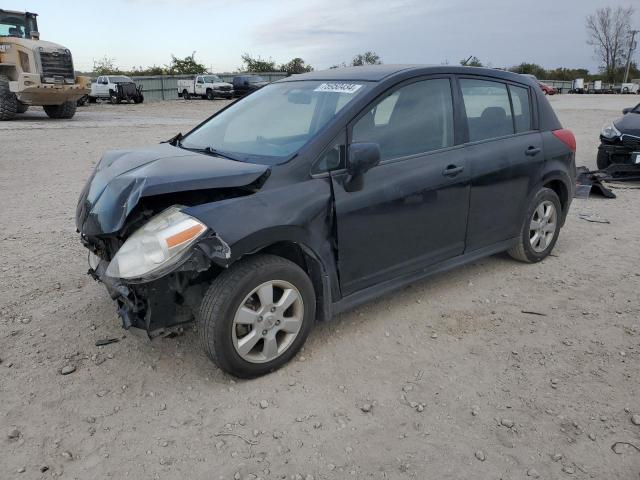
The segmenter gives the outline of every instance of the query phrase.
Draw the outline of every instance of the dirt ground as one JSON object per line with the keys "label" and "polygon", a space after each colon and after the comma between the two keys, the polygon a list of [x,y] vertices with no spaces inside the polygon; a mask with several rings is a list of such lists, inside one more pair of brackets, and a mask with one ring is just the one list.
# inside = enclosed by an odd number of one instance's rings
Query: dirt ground
{"label": "dirt ground", "polygon": [[[105,150],[153,144],[191,128],[226,102],[177,101],[142,105],[93,105],[81,108],[71,121],[51,121],[36,107],[16,121],[0,123],[0,439],[0,479],[72,478],[77,479],[409,479],[640,479],[640,451],[613,443],[627,441],[640,447],[640,426],[631,421],[640,410],[640,191],[627,184],[615,190],[618,199],[575,200],[552,257],[537,265],[524,265],[500,255],[427,279],[318,326],[297,358],[279,372],[251,381],[237,381],[217,370],[204,355],[191,328],[178,338],[150,340],[122,330],[113,305],[104,288],[87,277],[87,255],[75,233],[74,218],[77,197],[93,166]],[[560,96],[550,98],[564,125],[577,134],[578,164],[594,168],[598,133],[604,123],[638,100],[634,96]],[[96,348],[95,340],[117,336],[120,342]],[[580,218],[583,213],[610,223],[592,223]],[[62,367],[75,366],[73,374],[61,375]],[[545,315],[524,314],[524,309]]]}

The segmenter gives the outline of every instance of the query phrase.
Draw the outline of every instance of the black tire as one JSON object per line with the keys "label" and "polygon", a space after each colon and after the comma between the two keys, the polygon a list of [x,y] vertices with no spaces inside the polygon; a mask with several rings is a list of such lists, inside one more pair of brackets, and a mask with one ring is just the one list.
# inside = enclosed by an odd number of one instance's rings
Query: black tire
{"label": "black tire", "polygon": [[133,100],[135,104],[139,104],[143,103],[144,99],[143,95],[141,94],[137,94],[133,99]]}
{"label": "black tire", "polygon": [[46,113],[50,118],[55,119],[70,119],[75,115],[77,106],[75,101],[67,101],[60,105],[46,105],[43,107]]}
{"label": "black tire", "polygon": [[209,100],[214,100],[214,94],[212,90],[211,89],[207,89],[206,94],[206,98]]}
{"label": "black tire", "polygon": [[603,170],[607,168],[611,163],[609,155],[604,151],[600,150],[599,149],[597,156],[597,167],[599,170]]}
{"label": "black tire", "polygon": [[189,93],[185,88],[182,93],[182,96],[184,100],[190,100],[190,95]]}
{"label": "black tire", "polygon": [[121,99],[114,95],[111,95],[109,98],[110,103],[114,105],[121,103]]}
{"label": "black tire", "polygon": [[88,102],[93,104],[97,103],[97,98],[92,96],[89,96],[88,98]]}
{"label": "black tire", "polygon": [[24,113],[29,109],[29,105],[23,103],[19,101],[18,100],[17,107],[17,113]]}
{"label": "black tire", "polygon": [[[513,258],[520,261],[528,263],[535,263],[541,261],[550,254],[554,247],[559,235],[564,213],[562,209],[560,201],[556,193],[552,190],[548,188],[541,188],[530,202],[524,217],[519,238],[517,244],[508,251],[509,255]],[[544,250],[540,251],[534,250],[531,241],[530,235],[531,233],[530,226],[536,210],[543,202],[551,202],[556,210],[555,230],[551,239]]]}
{"label": "black tire", "polygon": [[[256,255],[240,261],[221,273],[210,286],[203,299],[198,317],[199,334],[205,351],[209,357],[219,368],[228,373],[241,378],[251,378],[266,374],[284,365],[297,353],[304,343],[315,321],[315,292],[311,281],[306,273],[296,264],[281,257],[270,255]],[[242,358],[236,350],[233,343],[233,322],[236,311],[245,298],[257,287],[263,283],[275,280],[282,280],[294,285],[300,293],[304,307],[303,321],[299,331],[287,349],[271,361],[263,363],[253,363]]]}
{"label": "black tire", "polygon": [[9,78],[4,75],[0,75],[0,120],[9,120],[14,119],[18,111],[18,101],[16,95],[9,90]]}

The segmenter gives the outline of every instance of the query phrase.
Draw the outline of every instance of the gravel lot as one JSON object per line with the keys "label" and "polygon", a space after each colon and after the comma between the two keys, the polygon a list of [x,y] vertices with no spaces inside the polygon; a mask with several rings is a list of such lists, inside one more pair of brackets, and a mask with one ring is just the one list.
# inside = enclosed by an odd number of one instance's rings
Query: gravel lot
{"label": "gravel lot", "polygon": [[[87,255],[75,234],[74,217],[77,197],[94,164],[105,150],[157,143],[193,126],[226,103],[197,100],[137,105],[93,105],[81,108],[71,121],[51,121],[36,107],[16,121],[0,123],[0,359],[0,479],[70,478],[201,479],[371,479],[526,479],[639,479],[640,451],[622,446],[612,451],[613,442],[640,443],[640,403],[640,190],[621,184],[615,200],[575,200],[553,255],[538,265],[523,265],[501,254],[434,277],[352,311],[316,328],[296,360],[276,373],[251,381],[236,381],[217,370],[204,355],[191,328],[182,337],[151,340],[123,330],[104,288],[85,275]],[[638,99],[624,96],[563,96],[550,98],[564,125],[576,132],[579,164],[594,168],[600,126]],[[119,337],[120,342],[96,348],[96,339]],[[586,213],[611,223],[590,223],[578,217]],[[75,366],[75,372],[61,376],[62,367]],[[545,316],[525,314],[522,310],[538,311]]]}

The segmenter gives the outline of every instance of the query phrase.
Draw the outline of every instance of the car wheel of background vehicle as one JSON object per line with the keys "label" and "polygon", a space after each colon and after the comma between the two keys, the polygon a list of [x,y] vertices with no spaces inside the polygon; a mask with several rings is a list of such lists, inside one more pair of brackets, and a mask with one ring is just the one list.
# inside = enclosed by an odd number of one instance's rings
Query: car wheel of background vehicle
{"label": "car wheel of background vehicle", "polygon": [[89,96],[88,99],[89,103],[95,103],[93,104],[97,103],[97,98],[95,97]]}
{"label": "car wheel of background vehicle", "polygon": [[190,95],[187,91],[186,88],[184,91],[183,89],[182,95],[183,99],[188,100],[190,100]]}
{"label": "car wheel of background vehicle", "polygon": [[139,94],[134,97],[134,102],[135,104],[139,104],[143,103],[144,99],[144,98],[143,94]]}
{"label": "car wheel of background vehicle", "polygon": [[597,158],[597,167],[599,170],[603,170],[607,168],[611,163],[609,155],[606,152],[602,151],[598,151]]}
{"label": "car wheel of background vehicle", "polygon": [[0,120],[11,120],[16,116],[18,108],[18,101],[16,95],[9,90],[9,78],[4,75],[0,75]]}
{"label": "car wheel of background vehicle", "polygon": [[514,259],[529,263],[539,262],[548,256],[555,244],[559,235],[562,210],[560,201],[556,193],[548,188],[542,188],[534,197],[529,206],[526,213],[517,245],[511,248],[508,252]]}
{"label": "car wheel of background vehicle", "polygon": [[213,282],[204,296],[198,318],[199,334],[206,353],[223,371],[239,377],[250,378],[268,373],[287,363],[303,345],[313,325],[315,318],[315,293],[309,276],[296,264],[281,257],[270,255],[257,255],[240,261],[221,273]]}
{"label": "car wheel of background vehicle", "polygon": [[19,101],[17,103],[17,113],[24,113],[29,109],[29,105],[23,103]]}
{"label": "car wheel of background vehicle", "polygon": [[71,118],[75,115],[77,106],[75,101],[67,101],[60,105],[46,105],[43,107],[46,113],[50,118],[55,119],[67,119]]}
{"label": "car wheel of background vehicle", "polygon": [[120,99],[117,96],[113,95],[109,98],[111,104],[118,104],[120,103]]}
{"label": "car wheel of background vehicle", "polygon": [[211,89],[207,89],[206,94],[206,98],[209,100],[214,100],[214,95],[212,90]]}

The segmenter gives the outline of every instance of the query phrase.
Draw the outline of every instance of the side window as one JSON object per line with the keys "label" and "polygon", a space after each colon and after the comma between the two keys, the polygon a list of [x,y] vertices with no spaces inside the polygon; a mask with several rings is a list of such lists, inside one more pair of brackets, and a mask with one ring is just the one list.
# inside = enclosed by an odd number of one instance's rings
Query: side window
{"label": "side window", "polygon": [[466,112],[469,132],[469,140],[472,142],[514,134],[510,102],[506,84],[492,81],[465,79],[461,79],[460,83]]}
{"label": "side window", "polygon": [[196,82],[200,84],[204,83],[203,78],[201,77],[197,77]]}
{"label": "side window", "polygon": [[352,143],[371,142],[379,144],[383,160],[427,152],[452,146],[454,141],[453,106],[450,81],[446,78],[420,81],[404,86],[374,104],[372,108],[353,126]]}
{"label": "side window", "polygon": [[531,108],[529,94],[529,90],[526,88],[510,85],[509,88],[511,97],[516,128],[516,133],[531,131]]}
{"label": "side window", "polygon": [[312,169],[311,173],[316,174],[323,173],[343,167],[343,163],[345,144],[345,134],[343,132],[325,149],[316,162]]}

